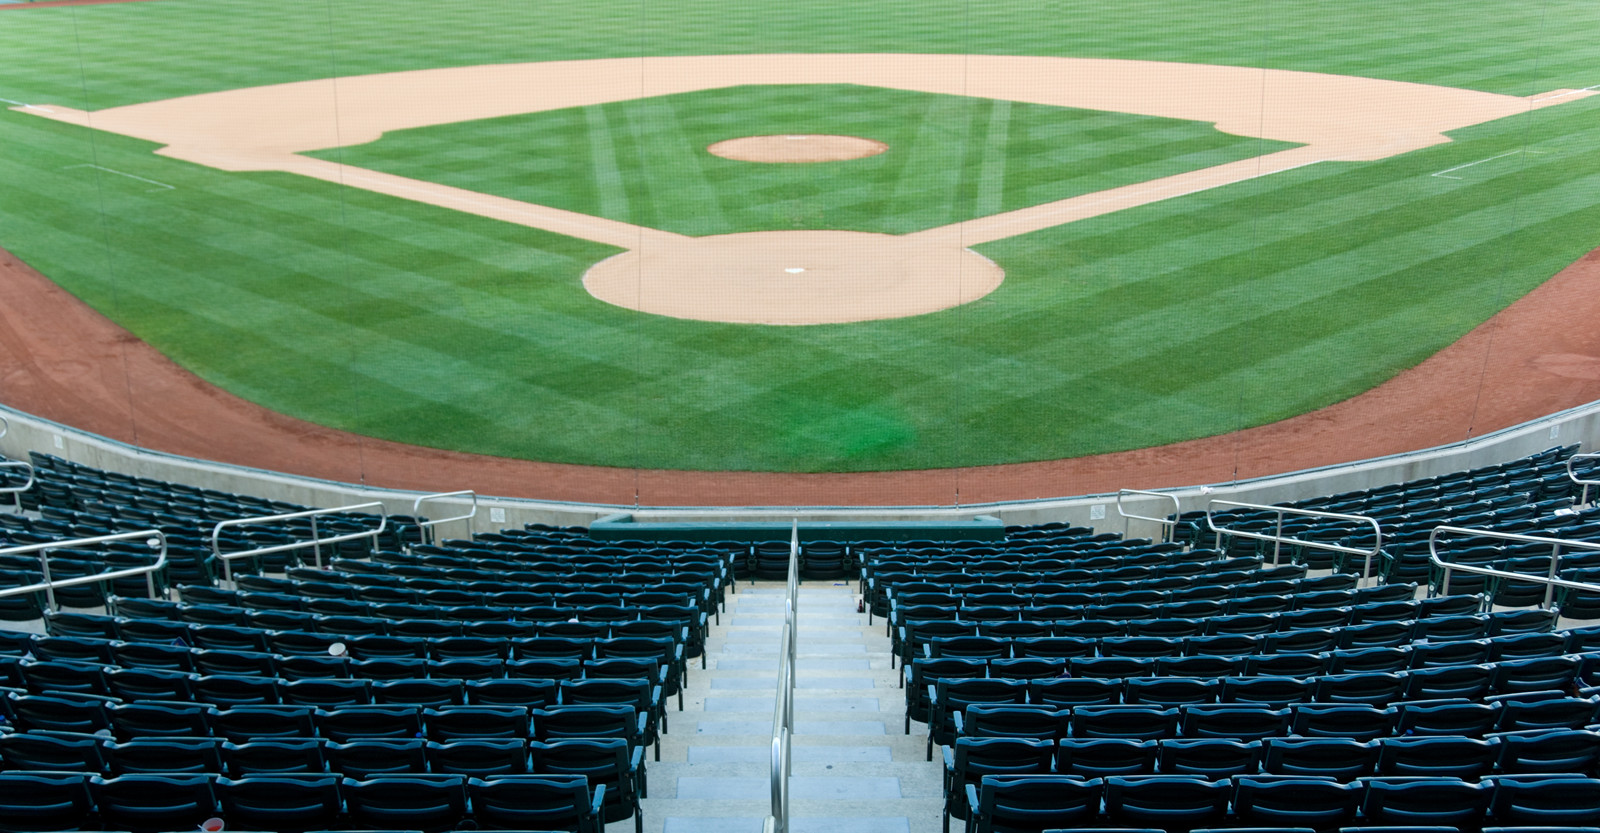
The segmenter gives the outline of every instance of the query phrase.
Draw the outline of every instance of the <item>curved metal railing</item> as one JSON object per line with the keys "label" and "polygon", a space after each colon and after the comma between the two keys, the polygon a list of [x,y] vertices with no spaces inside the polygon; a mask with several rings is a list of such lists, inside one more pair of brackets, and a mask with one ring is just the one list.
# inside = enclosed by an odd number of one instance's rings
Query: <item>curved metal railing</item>
{"label": "curved metal railing", "polygon": [[[231,582],[231,563],[245,558],[311,547],[317,568],[322,566],[321,547],[325,544],[333,544],[365,538],[375,539],[387,529],[387,512],[382,502],[373,502],[332,508],[225,520],[216,524],[211,533],[211,552],[224,564],[224,579]],[[301,518],[310,518],[311,538],[287,543],[228,553],[222,553],[220,545],[220,533],[227,528],[273,523]],[[343,513],[369,512],[375,510],[379,522],[375,528],[323,537],[318,528],[318,518]]]}
{"label": "curved metal railing", "polygon": [[[165,533],[157,528],[85,538],[38,543],[0,549],[0,555],[38,553],[43,582],[0,590],[0,598],[22,595],[43,591],[51,610],[58,609],[55,599],[55,589],[107,581],[145,574],[149,598],[157,597],[154,574],[167,564],[167,542]],[[59,550],[91,546],[119,541],[142,539],[156,553],[158,558],[152,564],[57,580],[52,578],[50,567],[50,553]]]}
{"label": "curved metal railing", "polygon": [[1568,458],[1565,465],[1567,476],[1573,483],[1582,486],[1582,493],[1577,505],[1588,505],[1589,486],[1600,486],[1600,480],[1584,479],[1579,476],[1574,467],[1575,461],[1600,461],[1600,453],[1585,453],[1583,454],[1575,454]]}
{"label": "curved metal railing", "polygon": [[791,744],[794,731],[794,680],[797,649],[796,616],[798,585],[799,542],[797,521],[791,531],[791,545],[787,576],[785,611],[785,620],[782,628],[777,688],[771,745],[771,811],[763,829],[778,833],[789,833],[789,777],[791,769]]}
{"label": "curved metal railing", "polygon": [[21,493],[28,491],[35,483],[35,469],[31,463],[24,461],[2,461],[0,465],[0,472],[15,470],[25,473],[24,482],[20,485],[0,485],[0,494],[11,494],[16,507],[21,508]]}
{"label": "curved metal railing", "polygon": [[[1124,520],[1124,537],[1128,537],[1131,521],[1136,519],[1160,524],[1163,531],[1162,538],[1163,542],[1171,541],[1181,510],[1179,500],[1175,495],[1169,493],[1135,489],[1125,488],[1118,490],[1116,504],[1117,512]],[[1171,501],[1173,509],[1171,516],[1166,518],[1141,515],[1129,512],[1124,509],[1124,496],[1135,495],[1165,499]]]}
{"label": "curved metal railing", "polygon": [[[1562,587],[1600,593],[1600,585],[1557,578],[1560,554],[1563,548],[1600,552],[1600,543],[1552,538],[1444,525],[1432,529],[1429,538],[1429,562],[1445,571],[1440,590],[1441,595],[1448,595],[1451,576],[1456,571],[1545,585],[1546,590],[1540,607],[1548,607],[1553,600],[1555,587]],[[1552,546],[1549,572],[1545,577],[1474,565],[1455,564],[1444,560],[1438,550],[1438,541],[1445,534],[1455,534],[1525,543],[1546,544]]]}
{"label": "curved metal railing", "polygon": [[[412,514],[416,521],[422,543],[431,544],[435,542],[434,528],[443,524],[458,521],[471,521],[477,514],[478,509],[477,496],[474,490],[461,490],[452,492],[428,494],[420,496],[414,500]],[[421,511],[424,503],[431,501],[440,501],[467,496],[470,507],[465,514],[435,519],[424,519]]]}
{"label": "curved metal railing", "polygon": [[[1216,541],[1219,548],[1223,534],[1254,540],[1273,542],[1273,565],[1278,565],[1282,545],[1287,544],[1324,551],[1363,556],[1364,562],[1361,580],[1366,581],[1370,578],[1373,558],[1381,551],[1382,535],[1378,520],[1369,516],[1323,512],[1286,507],[1245,503],[1213,498],[1208,505],[1206,515],[1208,528],[1216,534]],[[1283,524],[1286,516],[1317,518],[1365,524],[1372,528],[1373,542],[1371,548],[1357,548],[1331,543],[1283,536]],[[1271,512],[1275,514],[1274,532],[1269,534],[1231,528],[1217,525],[1215,515],[1217,506],[1223,506]]]}

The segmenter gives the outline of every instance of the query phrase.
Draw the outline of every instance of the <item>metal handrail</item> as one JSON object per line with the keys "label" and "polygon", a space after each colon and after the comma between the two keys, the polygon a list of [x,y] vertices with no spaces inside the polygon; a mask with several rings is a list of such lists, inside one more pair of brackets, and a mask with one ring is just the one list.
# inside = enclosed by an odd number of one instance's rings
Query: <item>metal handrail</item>
{"label": "metal handrail", "polygon": [[[224,564],[224,579],[231,582],[231,562],[245,558],[312,547],[317,568],[322,566],[321,545],[367,538],[375,539],[387,529],[387,512],[383,504],[377,501],[362,504],[281,514],[224,520],[214,525],[211,535],[211,552]],[[224,554],[220,549],[220,535],[223,528],[290,520],[309,517],[311,524],[311,539]],[[373,529],[322,538],[317,528],[317,517],[341,513],[362,512],[376,508],[379,519],[378,526]]]}
{"label": "metal handrail", "polygon": [[[1124,518],[1124,537],[1128,536],[1131,520],[1136,519],[1161,524],[1163,531],[1163,542],[1170,541],[1181,513],[1181,506],[1178,498],[1170,493],[1126,488],[1118,490],[1116,506],[1119,515]],[[1164,518],[1140,515],[1127,512],[1123,507],[1123,498],[1127,495],[1139,495],[1166,499],[1172,502],[1173,512],[1170,518]]]}
{"label": "metal handrail", "polygon": [[[1381,529],[1377,520],[1369,516],[1324,512],[1286,507],[1245,503],[1213,498],[1208,504],[1206,514],[1208,528],[1216,534],[1216,544],[1220,547],[1222,534],[1228,534],[1253,540],[1274,542],[1273,565],[1278,566],[1281,547],[1285,543],[1319,550],[1364,556],[1364,563],[1361,581],[1370,580],[1373,558],[1380,552],[1382,543]],[[1374,536],[1372,548],[1366,549],[1349,547],[1338,544],[1284,537],[1282,530],[1285,515],[1348,521],[1371,525]],[[1276,514],[1274,533],[1270,535],[1218,526],[1215,521],[1215,508],[1220,505],[1272,512]]]}
{"label": "metal handrail", "polygon": [[1591,485],[1600,486],[1600,480],[1585,480],[1580,478],[1574,470],[1574,462],[1582,460],[1600,460],[1600,452],[1592,453],[1575,454],[1568,458],[1565,464],[1567,476],[1572,482],[1583,487],[1580,500],[1577,505],[1586,505],[1588,501],[1588,492]]}
{"label": "metal handrail", "polygon": [[[439,525],[456,521],[475,519],[478,509],[477,496],[473,489],[450,492],[429,494],[420,496],[414,501],[412,513],[424,543],[431,544],[435,542],[433,528]],[[424,519],[420,511],[425,502],[460,497],[470,497],[470,509],[466,514],[437,519]]]}
{"label": "metal handrail", "polygon": [[24,461],[0,461],[0,470],[15,469],[26,471],[26,482],[19,486],[0,486],[0,494],[12,494],[15,507],[21,508],[22,504],[20,494],[32,488],[35,483],[36,472],[34,467],[31,463]]}
{"label": "metal handrail", "polygon": [[[1452,571],[1459,571],[1543,584],[1546,588],[1541,607],[1548,607],[1552,602],[1555,588],[1560,586],[1600,593],[1600,585],[1571,581],[1557,578],[1560,553],[1563,547],[1600,552],[1600,544],[1589,542],[1443,525],[1432,529],[1429,538],[1429,563],[1444,569],[1444,576],[1440,590],[1441,595],[1448,595]],[[1479,566],[1454,564],[1443,560],[1436,547],[1442,533],[1456,533],[1479,537],[1527,543],[1548,544],[1552,546],[1549,574],[1543,577]]]}
{"label": "metal handrail", "polygon": [[766,824],[773,833],[789,833],[789,776],[791,769],[791,743],[794,730],[794,680],[797,649],[796,618],[798,583],[799,541],[797,520],[792,528],[790,554],[786,580],[785,621],[782,627],[778,677],[771,746],[771,812]]}
{"label": "metal handrail", "polygon": [[[0,598],[22,595],[43,590],[51,610],[59,609],[55,599],[55,589],[113,580],[143,574],[146,578],[149,598],[157,597],[154,574],[165,566],[167,561],[167,535],[158,528],[91,537],[39,543],[0,549],[0,555],[25,554],[38,551],[43,582],[0,590]],[[157,551],[157,559],[153,564],[58,580],[52,578],[49,565],[49,554],[55,550],[94,545],[118,541],[144,539],[150,548]]]}

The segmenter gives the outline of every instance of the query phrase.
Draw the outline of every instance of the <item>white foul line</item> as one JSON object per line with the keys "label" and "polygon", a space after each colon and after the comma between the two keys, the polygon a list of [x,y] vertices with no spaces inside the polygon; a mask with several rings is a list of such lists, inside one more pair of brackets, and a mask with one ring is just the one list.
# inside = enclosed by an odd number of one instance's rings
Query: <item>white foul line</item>
{"label": "white foul line", "polygon": [[92,164],[81,164],[64,167],[63,170],[82,168],[91,168],[129,178],[157,186],[164,189],[175,190],[175,186],[131,174]]}
{"label": "white foul line", "polygon": [[1453,167],[1430,175],[1429,176],[1457,180],[1464,179],[1461,177],[1447,176],[1450,173],[1490,161],[1522,153],[1539,154],[1543,152],[1518,149]]}
{"label": "white foul line", "polygon": [[1530,99],[1531,101],[1540,103],[1596,90],[1600,88],[1600,84],[1587,87],[1546,96]]}

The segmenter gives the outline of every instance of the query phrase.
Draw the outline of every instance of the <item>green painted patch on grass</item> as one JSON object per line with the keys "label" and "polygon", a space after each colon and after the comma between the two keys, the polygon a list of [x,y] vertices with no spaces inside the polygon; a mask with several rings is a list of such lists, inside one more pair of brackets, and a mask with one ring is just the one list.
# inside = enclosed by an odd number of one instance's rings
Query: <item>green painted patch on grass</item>
{"label": "green painted patch on grass", "polygon": [[[1249,158],[1295,146],[1224,134],[1205,123],[855,85],[774,85],[733,87],[391,132],[371,143],[309,154],[325,159],[431,182],[695,236],[766,230],[827,229],[902,234]],[[705,150],[714,143],[740,137],[797,134],[853,135],[885,143],[890,150],[872,157],[827,163],[773,164],[723,159]]]}

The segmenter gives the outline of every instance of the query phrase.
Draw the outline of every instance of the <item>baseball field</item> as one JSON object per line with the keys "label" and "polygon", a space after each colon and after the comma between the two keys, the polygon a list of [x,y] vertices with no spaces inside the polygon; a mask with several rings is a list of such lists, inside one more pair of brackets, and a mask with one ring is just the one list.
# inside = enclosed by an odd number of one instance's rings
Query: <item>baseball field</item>
{"label": "baseball field", "polygon": [[[155,0],[0,11],[0,246],[203,381],[279,415],[393,443],[517,459],[629,469],[777,472],[881,472],[1051,461],[1214,437],[1314,412],[1372,390],[1455,343],[1600,244],[1600,5],[1582,0],[1453,2],[919,2],[732,4],[695,0],[561,4],[510,2]],[[128,409],[161,410],[129,373]]]}

